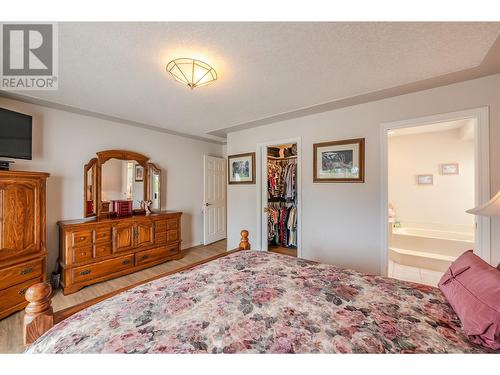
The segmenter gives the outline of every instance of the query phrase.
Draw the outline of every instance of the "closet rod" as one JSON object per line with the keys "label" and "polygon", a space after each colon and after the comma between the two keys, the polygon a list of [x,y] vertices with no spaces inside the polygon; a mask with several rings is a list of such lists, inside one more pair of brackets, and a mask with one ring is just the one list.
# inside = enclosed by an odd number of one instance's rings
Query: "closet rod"
{"label": "closet rod", "polygon": [[271,156],[268,155],[267,157],[268,159],[279,160],[284,160],[297,158],[297,156],[296,155],[287,157],[282,157],[284,158]]}

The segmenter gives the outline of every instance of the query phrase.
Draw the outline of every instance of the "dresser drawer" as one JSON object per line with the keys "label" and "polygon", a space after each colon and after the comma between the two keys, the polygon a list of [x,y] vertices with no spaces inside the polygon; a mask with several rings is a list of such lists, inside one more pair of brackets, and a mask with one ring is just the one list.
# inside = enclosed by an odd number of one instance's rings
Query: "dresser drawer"
{"label": "dresser drawer", "polygon": [[155,222],[155,232],[159,233],[164,232],[166,232],[167,228],[167,220],[159,220]]}
{"label": "dresser drawer", "polygon": [[27,289],[31,286],[41,281],[41,277],[35,278],[13,286],[3,290],[0,290],[0,311],[5,310],[26,301],[24,295]]}
{"label": "dresser drawer", "polygon": [[84,262],[92,259],[93,255],[93,249],[92,245],[89,245],[91,246],[74,248],[73,251],[73,262],[76,263]]}
{"label": "dresser drawer", "polygon": [[93,241],[93,235],[92,230],[83,230],[81,231],[72,232],[71,235],[71,243],[73,247],[83,247],[87,246],[92,245]]}
{"label": "dresser drawer", "polygon": [[162,232],[164,233],[155,234],[155,243],[158,244],[165,244],[167,239],[167,235],[166,232]]}
{"label": "dresser drawer", "polygon": [[178,230],[168,230],[167,233],[167,242],[177,241],[179,238]]}
{"label": "dresser drawer", "polygon": [[85,266],[77,267],[73,269],[72,280],[76,283],[94,279],[103,276],[111,274],[133,267],[133,255],[129,255],[127,256],[121,257],[114,259],[108,260],[93,264]]}
{"label": "dresser drawer", "polygon": [[4,289],[17,284],[21,283],[39,276],[42,274],[43,260],[41,259],[37,259],[0,270],[0,289]]}
{"label": "dresser drawer", "polygon": [[99,243],[110,242],[111,240],[111,227],[99,227],[101,228],[96,228],[95,233],[95,243]]}
{"label": "dresser drawer", "polygon": [[178,219],[168,219],[166,224],[167,230],[176,229],[178,228]]}
{"label": "dresser drawer", "polygon": [[178,244],[147,250],[136,253],[135,263],[137,266],[148,263],[156,261],[178,253]]}
{"label": "dresser drawer", "polygon": [[104,257],[110,255],[111,255],[111,245],[109,244],[103,243],[105,244],[96,244],[95,247],[95,256],[96,258],[100,257]]}

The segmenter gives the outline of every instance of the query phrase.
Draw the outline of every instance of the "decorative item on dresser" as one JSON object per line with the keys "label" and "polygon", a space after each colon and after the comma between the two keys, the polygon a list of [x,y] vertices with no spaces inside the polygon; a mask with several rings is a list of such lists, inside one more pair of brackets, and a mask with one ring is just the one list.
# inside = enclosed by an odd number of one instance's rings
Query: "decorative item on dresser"
{"label": "decorative item on dresser", "polygon": [[62,284],[64,294],[72,294],[85,286],[127,274],[162,263],[169,260],[182,258],[180,247],[181,240],[180,236],[181,230],[180,224],[181,212],[164,211],[146,215],[137,215],[120,218],[67,220],[59,222],[60,234],[60,264],[62,268]]}
{"label": "decorative item on dresser", "polygon": [[0,171],[0,320],[16,311],[21,310],[27,305],[23,294],[29,287],[46,279],[46,238],[45,198],[47,173],[14,171]]}

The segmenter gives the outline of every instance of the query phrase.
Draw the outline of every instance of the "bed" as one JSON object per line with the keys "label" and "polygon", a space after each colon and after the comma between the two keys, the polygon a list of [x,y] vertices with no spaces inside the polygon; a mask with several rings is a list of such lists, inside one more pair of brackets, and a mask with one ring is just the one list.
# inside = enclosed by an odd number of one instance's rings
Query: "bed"
{"label": "bed", "polygon": [[[437,288],[371,275],[274,253],[239,249],[217,259],[149,282],[114,295],[89,306],[63,319],[43,334],[27,349],[25,353],[489,353],[494,352],[470,342],[461,330],[460,322],[451,307]],[[50,320],[51,310],[47,313],[47,299],[38,299],[38,303],[44,304],[45,316],[35,324],[26,328],[29,332]]]}

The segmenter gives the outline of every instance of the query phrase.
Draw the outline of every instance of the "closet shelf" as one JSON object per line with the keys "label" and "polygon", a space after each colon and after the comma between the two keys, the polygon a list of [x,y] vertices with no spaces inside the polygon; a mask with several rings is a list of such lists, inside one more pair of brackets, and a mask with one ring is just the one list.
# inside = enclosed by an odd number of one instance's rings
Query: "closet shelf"
{"label": "closet shelf", "polygon": [[269,156],[268,154],[267,158],[269,159],[276,160],[283,160],[294,159],[298,157],[295,155],[287,157],[279,157]]}

